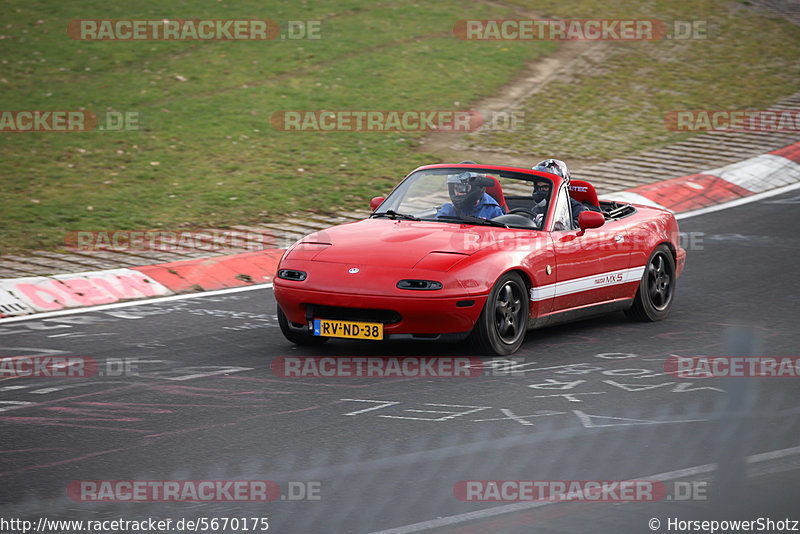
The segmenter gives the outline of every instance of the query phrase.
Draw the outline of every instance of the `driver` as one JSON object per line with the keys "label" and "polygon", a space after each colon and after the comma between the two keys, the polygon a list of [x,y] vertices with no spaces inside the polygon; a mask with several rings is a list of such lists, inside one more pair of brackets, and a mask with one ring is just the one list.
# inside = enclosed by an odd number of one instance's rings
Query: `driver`
{"label": "driver", "polygon": [[537,226],[541,226],[543,218],[547,212],[547,204],[550,198],[551,184],[550,180],[540,179],[534,181],[534,187],[532,196],[534,204],[532,208],[533,219]]}
{"label": "driver", "polygon": [[[570,174],[566,165],[563,161],[555,159],[545,159],[531,168],[534,170],[548,172],[560,176],[565,181],[568,188],[570,183]],[[569,196],[571,207],[573,228],[579,228],[578,222],[580,213],[587,210],[586,206],[580,202]],[[533,196],[535,202],[540,202],[537,197],[537,190],[535,186]],[[549,191],[542,197],[546,200]]]}
{"label": "driver", "polygon": [[448,175],[447,179],[448,191],[452,203],[443,204],[436,217],[455,216],[470,216],[490,219],[504,214],[503,210],[492,196],[485,192],[487,186],[494,182],[482,175],[472,172],[466,171],[456,175]]}
{"label": "driver", "polygon": [[534,181],[534,187],[532,196],[534,203],[534,210],[545,212],[547,203],[550,195],[551,181],[541,179]]}

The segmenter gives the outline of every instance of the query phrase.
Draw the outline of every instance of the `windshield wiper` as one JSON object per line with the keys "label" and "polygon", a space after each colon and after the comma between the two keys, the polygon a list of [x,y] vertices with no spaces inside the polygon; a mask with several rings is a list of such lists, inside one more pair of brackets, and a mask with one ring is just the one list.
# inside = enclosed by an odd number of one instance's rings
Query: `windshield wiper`
{"label": "windshield wiper", "polygon": [[415,221],[419,221],[420,219],[412,215],[395,212],[394,210],[386,210],[388,211],[373,214],[372,217],[378,217],[387,216],[393,219],[401,219]]}
{"label": "windshield wiper", "polygon": [[510,228],[507,224],[492,220],[474,216],[456,216],[446,215],[444,216],[438,216],[437,219],[445,219],[457,221],[467,222],[472,224],[483,225],[488,225],[497,227]]}

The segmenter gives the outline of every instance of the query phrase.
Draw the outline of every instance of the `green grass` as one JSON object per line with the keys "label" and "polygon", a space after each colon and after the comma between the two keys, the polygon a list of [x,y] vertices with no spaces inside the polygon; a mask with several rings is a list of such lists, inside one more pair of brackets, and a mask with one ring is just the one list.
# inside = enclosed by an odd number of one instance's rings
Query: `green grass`
{"label": "green grass", "polygon": [[[465,18],[516,18],[512,7],[446,0],[424,3],[407,0],[380,3],[358,0],[280,2],[207,0],[113,3],[91,0],[72,2],[8,0],[0,40],[2,109],[133,111],[143,114],[142,130],[71,133],[0,133],[0,252],[57,248],[69,230],[219,227],[279,219],[308,209],[322,213],[367,206],[370,197],[385,193],[413,167],[437,160],[416,150],[420,133],[279,132],[269,124],[273,113],[282,110],[349,109],[470,109],[471,103],[494,93],[532,59],[555,51],[559,42],[464,42],[452,37],[453,22]],[[712,18],[721,27],[715,39],[688,43],[616,43],[605,73],[583,76],[578,83],[551,89],[525,104],[526,120],[522,132],[481,134],[479,142],[568,157],[609,157],[681,137],[663,129],[663,114],[672,109],[757,107],[767,105],[797,89],[800,30],[781,20],[753,13],[742,5],[719,2],[647,2],[608,9],[590,0],[562,3],[549,0],[525,7],[545,14],[566,17]],[[321,39],[259,42],[83,42],[70,39],[65,30],[70,19],[255,18],[322,21]]]}
{"label": "green grass", "polygon": [[[554,49],[554,43],[488,43],[470,48],[450,36],[454,22],[467,15],[457,0],[444,0],[425,6],[409,0],[381,4],[360,0],[282,2],[244,1],[231,4],[208,0],[163,3],[150,0],[127,5],[104,2],[10,2],[1,41],[3,109],[77,109],[131,111],[142,113],[144,130],[112,132],[0,134],[0,209],[3,215],[2,251],[57,247],[68,230],[214,227],[280,219],[289,213],[307,210],[331,212],[350,207],[367,207],[370,197],[387,192],[410,169],[431,160],[413,149],[417,133],[279,132],[269,124],[274,111],[328,109],[467,109],[468,103],[498,90],[529,60]],[[70,20],[100,18],[267,18],[275,20],[321,20],[321,39],[259,42],[83,42],[70,39],[64,30]],[[476,17],[509,16],[510,10],[477,6],[468,13]]]}
{"label": "green grass", "polygon": [[[502,147],[539,154],[556,154],[567,160],[571,158],[606,160],[686,139],[693,134],[671,131],[665,127],[664,118],[671,110],[716,109],[763,109],[800,89],[800,29],[784,20],[741,4],[718,1],[659,1],[645,3],[647,10],[612,4],[604,8],[605,18],[621,17],[658,19],[666,21],[706,21],[708,34],[705,40],[634,42],[612,42],[610,55],[600,69],[579,73],[575,83],[549,85],[547,91],[535,95],[522,105],[525,119],[523,126],[512,133],[500,131],[472,135],[471,143]],[[566,4],[548,0],[537,3],[537,9],[566,18],[596,17],[596,3],[587,1]]]}

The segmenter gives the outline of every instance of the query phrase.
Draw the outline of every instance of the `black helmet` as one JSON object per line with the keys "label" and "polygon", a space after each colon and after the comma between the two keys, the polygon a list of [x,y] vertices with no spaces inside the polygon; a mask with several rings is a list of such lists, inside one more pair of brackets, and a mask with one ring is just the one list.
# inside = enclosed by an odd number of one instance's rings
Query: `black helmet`
{"label": "black helmet", "polygon": [[448,189],[451,201],[456,209],[462,211],[476,205],[484,195],[486,187],[490,184],[491,180],[481,175],[471,172],[463,172],[456,175],[448,175],[447,179]]}
{"label": "black helmet", "polygon": [[535,203],[539,203],[549,198],[550,192],[552,185],[549,179],[540,178],[534,181],[534,187],[532,196]]}

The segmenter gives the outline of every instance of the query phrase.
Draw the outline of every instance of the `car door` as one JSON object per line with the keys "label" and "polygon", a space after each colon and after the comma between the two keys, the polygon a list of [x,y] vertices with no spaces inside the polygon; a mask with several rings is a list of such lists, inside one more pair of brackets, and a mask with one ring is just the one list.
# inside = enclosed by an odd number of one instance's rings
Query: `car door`
{"label": "car door", "polygon": [[628,281],[632,243],[625,224],[618,221],[609,221],[599,228],[589,229],[584,232],[572,227],[571,208],[567,190],[565,186],[559,190],[550,227],[555,254],[556,266],[556,284],[552,312],[561,312],[614,300],[621,297],[623,284]]}

